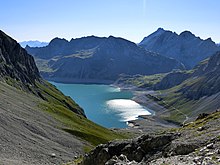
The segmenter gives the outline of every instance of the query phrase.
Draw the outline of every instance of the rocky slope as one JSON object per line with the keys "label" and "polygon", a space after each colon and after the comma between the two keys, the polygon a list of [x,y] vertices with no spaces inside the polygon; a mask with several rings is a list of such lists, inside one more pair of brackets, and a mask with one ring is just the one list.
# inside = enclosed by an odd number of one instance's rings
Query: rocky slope
{"label": "rocky slope", "polygon": [[[168,89],[172,87],[176,86],[182,83],[187,80],[192,82],[192,84],[181,89],[181,91],[185,94],[190,98],[198,99],[206,95],[211,95],[220,92],[219,89],[220,89],[218,85],[220,81],[219,80],[220,66],[219,68],[220,62],[220,52],[216,52],[215,54],[208,59],[205,60],[196,66],[195,66],[193,70],[185,71],[180,71],[172,72],[163,77],[159,82],[154,84],[152,89],[159,90]],[[191,81],[196,81],[194,82]]]}
{"label": "rocky slope", "polygon": [[213,54],[220,49],[210,38],[205,40],[203,40],[188,31],[185,31],[178,35],[175,32],[167,31],[161,28],[160,27],[157,31],[146,37],[139,43],[139,46],[143,46],[146,50],[155,52],[159,53],[168,57],[171,57],[178,60],[184,64],[187,68],[191,68],[198,64],[201,61],[205,59]]}
{"label": "rocky slope", "polygon": [[[42,74],[46,79],[57,81],[66,82],[84,82],[109,83],[113,82],[118,78],[120,74],[125,74],[129,75],[142,74],[148,75],[151,74],[168,72],[174,69],[184,69],[183,65],[175,60],[165,57],[158,55],[158,54],[146,51],[135,44],[131,42],[121,38],[116,38],[111,36],[108,38],[102,38],[91,36],[93,37],[86,37],[78,39],[72,39],[69,43],[67,40],[63,39],[56,38],[52,40],[48,46],[43,48],[33,48],[27,47],[26,50],[35,57]],[[42,62],[44,64],[42,67]]]}
{"label": "rocky slope", "polygon": [[187,165],[206,164],[215,165],[220,163],[220,127],[218,123],[220,122],[220,112],[217,111],[211,114],[201,115],[196,121],[189,124],[181,128],[169,130],[160,134],[150,135],[147,134],[142,136],[135,139],[119,141],[113,141],[103,145],[100,145],[87,155],[86,154],[81,164],[82,165],[88,165],[92,164],[101,165],[114,165],[118,164],[125,165],[129,164],[136,165],[149,165],[176,164]]}
{"label": "rocky slope", "polygon": [[169,74],[168,74],[159,82],[155,84],[153,88],[156,89],[167,89],[173,87],[182,83],[186,80],[189,85],[183,86],[183,87],[180,91],[189,98],[194,99],[198,99],[204,96],[209,96],[217,93],[220,92],[220,85],[219,87],[220,79],[219,80],[220,72],[220,52],[216,52],[215,54],[208,59],[202,62],[198,65],[192,70],[185,72],[173,72]]}
{"label": "rocky slope", "polygon": [[217,52],[212,56],[208,59],[202,62],[198,65],[192,70],[185,72],[180,72],[167,74],[161,81],[152,86],[153,88],[160,91],[155,93],[152,97],[162,105],[169,109],[168,111],[162,113],[161,116],[166,117],[172,120],[181,122],[182,121],[190,120],[194,119],[200,113],[207,112],[211,112],[211,110],[220,108],[220,104],[218,100],[220,99],[220,85],[219,87],[220,81],[219,76],[220,70],[220,52]]}
{"label": "rocky slope", "polygon": [[27,165],[34,164],[38,165],[45,164],[61,164],[70,161],[84,153],[100,143],[104,143],[110,140],[127,137],[127,134],[121,134],[111,130],[106,129],[86,119],[84,111],[69,97],[65,96],[57,89],[52,85],[41,78],[32,56],[28,55],[26,51],[14,40],[0,30],[0,76],[0,130],[1,134],[0,139],[0,164],[10,164]]}

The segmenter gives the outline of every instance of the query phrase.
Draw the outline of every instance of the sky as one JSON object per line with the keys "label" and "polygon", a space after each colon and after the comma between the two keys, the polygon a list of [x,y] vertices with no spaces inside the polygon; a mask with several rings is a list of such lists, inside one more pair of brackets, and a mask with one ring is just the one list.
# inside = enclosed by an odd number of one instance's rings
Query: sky
{"label": "sky", "polygon": [[124,38],[132,41],[138,43],[146,36],[157,30],[159,27],[179,33],[183,31],[188,30],[204,39],[211,37],[215,42],[220,43],[220,0],[0,0],[0,29],[18,41],[18,42],[30,40],[49,41],[56,37],[69,39],[93,35],[103,37],[103,36],[107,37],[111,35]]}

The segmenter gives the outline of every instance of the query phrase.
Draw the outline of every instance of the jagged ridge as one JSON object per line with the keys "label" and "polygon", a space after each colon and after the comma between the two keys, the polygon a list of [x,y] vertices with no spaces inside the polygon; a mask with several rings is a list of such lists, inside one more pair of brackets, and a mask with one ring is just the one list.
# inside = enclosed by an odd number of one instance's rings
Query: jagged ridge
{"label": "jagged ridge", "polygon": [[152,51],[159,53],[168,57],[171,57],[178,60],[184,64],[187,68],[191,68],[198,64],[199,62],[212,55],[217,51],[220,50],[220,48],[209,38],[205,40],[200,39],[202,38],[197,37],[189,31],[185,31],[183,32],[179,35],[174,32],[168,31],[161,28],[160,27],[157,31],[146,37],[138,44],[143,47],[147,50]]}

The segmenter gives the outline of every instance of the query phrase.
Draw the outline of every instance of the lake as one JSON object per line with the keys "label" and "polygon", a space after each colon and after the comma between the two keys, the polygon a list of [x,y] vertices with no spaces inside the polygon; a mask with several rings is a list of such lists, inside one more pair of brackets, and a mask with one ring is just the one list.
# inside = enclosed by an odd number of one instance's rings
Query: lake
{"label": "lake", "polygon": [[135,102],[131,100],[133,96],[132,92],[128,91],[124,91],[119,88],[108,85],[84,84],[66,84],[51,82],[54,85],[66,95],[69,96],[78,104],[83,108],[88,119],[96,123],[108,128],[123,128],[127,127],[126,122],[128,121],[137,119],[139,115],[150,115],[150,113],[146,108]]}

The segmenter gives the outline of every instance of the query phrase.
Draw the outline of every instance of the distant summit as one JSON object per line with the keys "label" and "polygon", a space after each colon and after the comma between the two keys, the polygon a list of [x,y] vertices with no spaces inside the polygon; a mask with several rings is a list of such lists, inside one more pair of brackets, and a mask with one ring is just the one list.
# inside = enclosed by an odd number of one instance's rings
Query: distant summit
{"label": "distant summit", "polygon": [[210,56],[216,52],[220,49],[210,38],[203,40],[201,38],[197,37],[189,31],[185,31],[178,35],[177,33],[159,28],[159,29],[150,35],[144,38],[139,44],[139,46],[144,47],[146,50],[155,52],[165,56],[173,58],[180,61],[181,62],[188,68],[192,68],[193,67],[201,61]]}
{"label": "distant summit", "polygon": [[46,42],[42,42],[35,40],[37,41],[25,41],[18,43],[22,46],[21,47],[25,48],[26,46],[33,47],[43,47],[48,45],[48,43]]}

